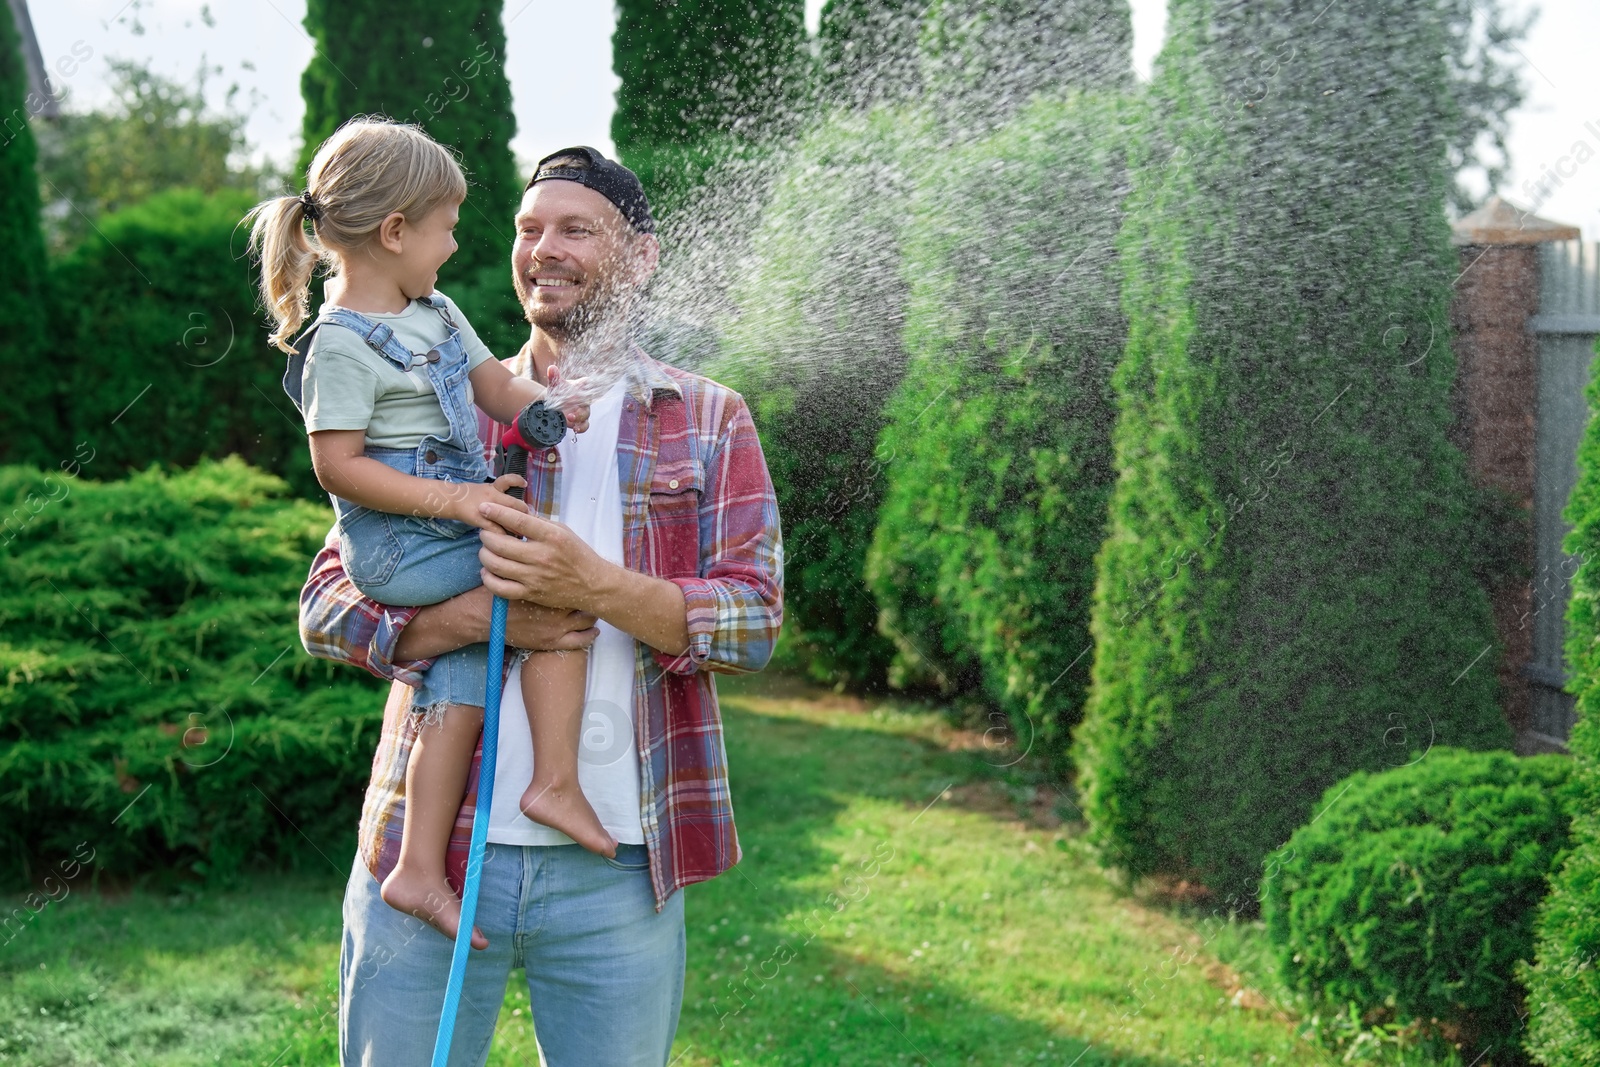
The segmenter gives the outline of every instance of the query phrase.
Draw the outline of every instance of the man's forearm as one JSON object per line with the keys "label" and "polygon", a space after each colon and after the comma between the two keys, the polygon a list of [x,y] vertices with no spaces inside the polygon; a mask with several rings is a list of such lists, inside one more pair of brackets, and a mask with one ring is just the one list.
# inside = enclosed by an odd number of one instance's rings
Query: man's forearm
{"label": "man's forearm", "polygon": [[[488,642],[493,595],[486,588],[478,587],[443,602],[421,608],[405,626],[395,644],[394,658],[403,661],[430,659],[469,645]],[[539,650],[574,650],[588,647],[597,634],[590,616],[561,609],[550,609],[536,604],[516,602],[509,605],[505,642],[512,647]]]}
{"label": "man's forearm", "polygon": [[396,660],[414,660],[431,659],[468,645],[487,641],[491,596],[481,587],[442,602],[421,608],[403,629],[395,645],[394,656]]}
{"label": "man's forearm", "polygon": [[690,642],[686,604],[682,590],[673,582],[649,576],[611,563],[602,581],[596,584],[590,603],[584,606],[588,611],[654,649],[675,656],[686,652]]}

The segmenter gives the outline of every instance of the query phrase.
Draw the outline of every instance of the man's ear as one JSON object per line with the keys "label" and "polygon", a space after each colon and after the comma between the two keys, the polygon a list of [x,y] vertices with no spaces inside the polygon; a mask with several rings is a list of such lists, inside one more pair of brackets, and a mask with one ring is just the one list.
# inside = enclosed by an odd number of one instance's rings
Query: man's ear
{"label": "man's ear", "polygon": [[659,264],[660,246],[657,237],[653,234],[641,234],[636,237],[632,251],[633,267],[636,284],[642,285],[653,275]]}
{"label": "man's ear", "polygon": [[403,249],[403,239],[406,222],[405,216],[398,212],[392,212],[383,219],[375,232],[375,236],[381,247],[390,252],[400,254]]}

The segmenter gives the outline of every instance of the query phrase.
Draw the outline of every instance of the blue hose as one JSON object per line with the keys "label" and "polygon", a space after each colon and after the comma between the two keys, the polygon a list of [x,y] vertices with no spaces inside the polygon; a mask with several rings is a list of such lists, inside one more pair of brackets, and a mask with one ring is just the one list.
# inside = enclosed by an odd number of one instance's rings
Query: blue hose
{"label": "blue hose", "polygon": [[447,1067],[464,979],[478,897],[494,784],[499,718],[503,680],[507,602],[498,596],[493,599],[490,627],[486,694],[477,795],[461,904],[460,920],[453,953],[450,973],[432,1060],[432,1067]]}

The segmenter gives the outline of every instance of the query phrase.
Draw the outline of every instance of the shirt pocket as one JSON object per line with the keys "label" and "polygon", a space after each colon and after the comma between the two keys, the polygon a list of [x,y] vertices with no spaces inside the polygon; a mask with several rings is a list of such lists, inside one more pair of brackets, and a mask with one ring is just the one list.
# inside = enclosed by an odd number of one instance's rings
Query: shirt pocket
{"label": "shirt pocket", "polygon": [[664,578],[699,578],[700,554],[699,518],[705,486],[704,465],[694,456],[672,461],[663,456],[658,462],[652,475],[649,499],[649,538],[654,562],[653,575]]}

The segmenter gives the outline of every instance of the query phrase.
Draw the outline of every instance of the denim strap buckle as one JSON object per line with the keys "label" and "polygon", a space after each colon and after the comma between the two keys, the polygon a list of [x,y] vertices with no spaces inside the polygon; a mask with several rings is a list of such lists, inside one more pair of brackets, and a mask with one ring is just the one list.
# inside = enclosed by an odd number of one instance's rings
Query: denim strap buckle
{"label": "denim strap buckle", "polygon": [[393,337],[393,332],[385,323],[375,323],[364,337],[365,342],[370,346],[381,351]]}

